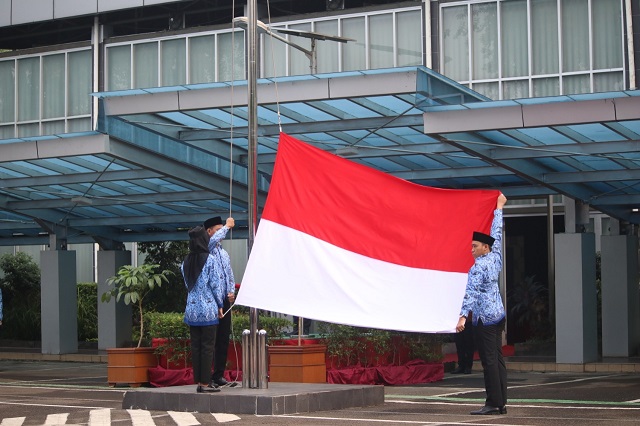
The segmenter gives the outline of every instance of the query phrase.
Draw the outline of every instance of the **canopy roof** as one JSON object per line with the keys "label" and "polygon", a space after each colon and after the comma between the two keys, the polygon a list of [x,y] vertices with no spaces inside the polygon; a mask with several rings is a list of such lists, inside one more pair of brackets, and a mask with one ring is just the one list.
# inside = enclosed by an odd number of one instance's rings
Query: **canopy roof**
{"label": "canopy roof", "polygon": [[[531,198],[560,193],[578,199],[620,220],[639,223],[640,217],[633,211],[640,199],[640,90],[494,102],[423,66],[395,69],[298,76],[258,81],[258,202],[260,211],[265,201],[281,131],[320,148],[409,181],[435,187],[463,189],[500,189],[509,197]],[[246,235],[247,201],[247,84],[243,81],[99,93],[99,118],[96,132],[0,141],[0,245],[46,244],[51,232],[71,243],[99,241],[105,247],[122,242],[185,239],[185,230],[213,215],[233,215],[240,225],[234,235]]]}

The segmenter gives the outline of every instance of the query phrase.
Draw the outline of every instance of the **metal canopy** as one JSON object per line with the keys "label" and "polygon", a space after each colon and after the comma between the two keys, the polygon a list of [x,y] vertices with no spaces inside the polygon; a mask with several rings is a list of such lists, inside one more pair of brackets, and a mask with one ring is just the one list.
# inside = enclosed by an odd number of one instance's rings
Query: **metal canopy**
{"label": "metal canopy", "polygon": [[[261,210],[266,198],[280,131],[327,151],[421,185],[460,189],[487,188],[500,189],[509,197],[531,198],[559,193],[575,198],[619,219],[638,224],[639,218],[633,211],[640,198],[640,136],[640,91],[502,101],[492,101],[426,68],[412,67],[395,69],[298,76],[258,81],[259,122],[258,203]],[[96,132],[0,141],[0,245],[48,244],[48,232],[54,232],[71,243],[97,241],[106,246],[120,242],[185,239],[185,230],[211,216],[233,214],[239,225],[233,233],[241,238],[247,215],[247,99],[246,81],[99,93],[99,124]]]}

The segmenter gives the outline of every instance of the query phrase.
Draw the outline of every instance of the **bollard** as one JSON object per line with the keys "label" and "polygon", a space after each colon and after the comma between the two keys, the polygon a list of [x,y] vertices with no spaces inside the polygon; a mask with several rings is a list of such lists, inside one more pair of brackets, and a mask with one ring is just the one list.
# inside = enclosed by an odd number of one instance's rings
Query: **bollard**
{"label": "bollard", "polygon": [[250,388],[251,366],[250,346],[249,341],[250,331],[246,329],[242,333],[242,338],[241,342],[242,348],[242,387],[246,389]]}
{"label": "bollard", "polygon": [[258,332],[258,366],[259,388],[264,389],[268,388],[268,362],[267,339],[267,332],[263,329]]}

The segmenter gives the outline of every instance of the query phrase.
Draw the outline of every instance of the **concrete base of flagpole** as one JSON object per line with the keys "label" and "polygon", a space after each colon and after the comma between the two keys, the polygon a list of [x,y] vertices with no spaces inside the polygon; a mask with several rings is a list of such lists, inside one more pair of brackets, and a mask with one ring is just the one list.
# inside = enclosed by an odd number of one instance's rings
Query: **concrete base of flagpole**
{"label": "concrete base of flagpole", "polygon": [[272,383],[265,389],[246,389],[239,386],[222,388],[221,392],[209,394],[196,392],[196,385],[144,389],[140,388],[126,392],[123,399],[122,409],[137,409],[210,413],[277,415],[303,413],[380,405],[384,403],[384,385],[349,385],[318,383]]}

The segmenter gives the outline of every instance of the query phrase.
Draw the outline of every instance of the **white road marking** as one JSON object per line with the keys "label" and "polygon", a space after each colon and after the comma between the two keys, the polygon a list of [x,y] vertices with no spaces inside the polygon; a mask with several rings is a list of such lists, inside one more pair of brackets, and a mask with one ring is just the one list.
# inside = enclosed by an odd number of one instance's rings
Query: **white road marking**
{"label": "white road marking", "polygon": [[155,423],[149,411],[145,410],[137,410],[130,409],[126,410],[129,414],[132,421],[132,426],[155,426]]}
{"label": "white road marking", "polygon": [[111,409],[99,409],[97,410],[91,410],[89,416],[89,421],[88,426],[111,426]]}
{"label": "white road marking", "polygon": [[12,418],[4,418],[0,424],[0,426],[21,426],[24,422],[26,418],[27,417],[16,417]]}
{"label": "white road marking", "polygon": [[210,413],[213,415],[217,422],[222,423],[230,422],[238,420],[241,418],[233,414],[219,413]]}
{"label": "white road marking", "polygon": [[69,413],[63,413],[59,414],[48,414],[44,424],[47,425],[62,425],[66,424],[66,423]]}
{"label": "white road marking", "polygon": [[193,414],[187,412],[183,412],[167,411],[169,415],[174,421],[179,426],[195,426],[200,424]]}

